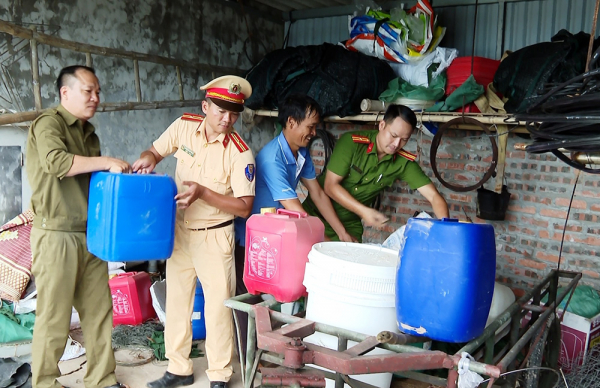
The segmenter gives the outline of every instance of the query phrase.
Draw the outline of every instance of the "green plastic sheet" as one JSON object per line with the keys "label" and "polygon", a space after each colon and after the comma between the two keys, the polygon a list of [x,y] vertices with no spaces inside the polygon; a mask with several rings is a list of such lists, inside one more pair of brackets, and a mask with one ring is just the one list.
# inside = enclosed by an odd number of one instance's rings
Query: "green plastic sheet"
{"label": "green plastic sheet", "polygon": [[12,310],[11,305],[3,301],[0,310],[0,343],[7,343],[31,340],[33,335],[33,328],[35,320],[35,314],[31,313],[15,315]]}

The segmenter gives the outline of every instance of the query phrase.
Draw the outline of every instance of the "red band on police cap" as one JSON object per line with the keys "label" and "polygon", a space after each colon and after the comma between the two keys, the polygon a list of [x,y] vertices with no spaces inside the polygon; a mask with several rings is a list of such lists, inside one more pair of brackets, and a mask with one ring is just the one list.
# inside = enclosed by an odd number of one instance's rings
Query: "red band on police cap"
{"label": "red band on police cap", "polygon": [[245,96],[242,92],[235,93],[231,93],[228,89],[222,88],[209,88],[206,92],[206,97],[213,99],[218,99],[231,102],[233,103],[242,104],[244,103]]}

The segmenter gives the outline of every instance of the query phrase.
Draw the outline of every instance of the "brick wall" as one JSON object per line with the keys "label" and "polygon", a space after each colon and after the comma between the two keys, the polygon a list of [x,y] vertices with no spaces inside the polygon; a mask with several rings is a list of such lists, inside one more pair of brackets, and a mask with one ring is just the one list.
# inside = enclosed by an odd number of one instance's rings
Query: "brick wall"
{"label": "brick wall", "polygon": [[[429,161],[431,138],[420,133],[414,135],[407,149],[413,152],[420,151],[418,161],[425,172],[432,180],[449,204],[451,217],[465,219],[465,212],[475,222],[492,224],[495,228],[497,253],[497,278],[518,289],[526,289],[537,283],[552,269],[557,267],[560,243],[569,202],[576,176],[574,169],[559,161],[551,154],[535,155],[513,150],[515,143],[528,141],[513,134],[509,135],[506,169],[506,179],[511,198],[505,221],[486,221],[476,217],[476,191],[461,193],[454,192],[442,186],[433,175]],[[583,282],[600,289],[600,193],[598,189],[600,178],[594,175],[582,173],[578,182],[565,237],[561,263],[562,269],[584,272]],[[472,184],[480,179],[489,165],[492,153],[489,139],[480,132],[466,131],[451,131],[445,137],[438,151],[438,168],[444,179],[463,185]],[[405,183],[397,182],[394,186],[384,191],[381,210],[390,217],[390,222],[382,228],[365,228],[364,242],[381,243],[416,211],[424,210],[433,214],[429,203],[416,191],[411,191]],[[354,130],[375,129],[373,125],[327,124],[327,129],[337,137],[346,131]],[[323,150],[318,141],[311,148],[316,169],[323,166]],[[493,189],[494,182],[494,177],[484,187]],[[304,191],[301,187],[299,194],[303,196]]]}

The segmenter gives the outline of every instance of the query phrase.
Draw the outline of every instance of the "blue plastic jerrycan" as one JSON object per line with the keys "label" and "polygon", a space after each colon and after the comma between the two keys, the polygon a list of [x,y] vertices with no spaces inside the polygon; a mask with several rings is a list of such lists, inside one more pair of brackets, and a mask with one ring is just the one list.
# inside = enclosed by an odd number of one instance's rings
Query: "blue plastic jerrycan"
{"label": "blue plastic jerrycan", "polygon": [[104,172],[95,172],[91,176],[88,206],[87,245],[90,252],[105,261],[138,261],[168,259],[171,255],[174,243],[176,204],[174,198],[177,192],[176,184],[170,176],[155,174],[123,174]]}
{"label": "blue plastic jerrycan", "polygon": [[396,310],[399,329],[407,334],[418,335],[445,342],[466,342],[472,340],[482,334],[487,320],[494,290],[496,262],[496,255],[494,229],[491,225],[483,224],[460,223],[450,219],[438,220],[410,218],[406,226],[404,247],[400,252],[400,262],[397,270],[396,285]]}
{"label": "blue plastic jerrycan", "polygon": [[192,336],[193,340],[198,340],[206,338],[206,332],[204,312],[205,302],[204,296],[201,284],[199,280],[197,280],[196,285],[194,305],[193,309],[192,318]]}

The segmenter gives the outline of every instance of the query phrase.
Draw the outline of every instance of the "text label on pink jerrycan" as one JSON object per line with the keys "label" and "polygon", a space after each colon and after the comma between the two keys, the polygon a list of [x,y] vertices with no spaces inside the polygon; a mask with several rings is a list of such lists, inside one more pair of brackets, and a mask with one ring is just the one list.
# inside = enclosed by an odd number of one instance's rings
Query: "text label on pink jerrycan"
{"label": "text label on pink jerrycan", "polygon": [[314,244],[324,241],[324,226],[319,218],[307,215],[307,213],[278,209],[277,213],[255,214],[248,219],[246,226],[246,254],[243,279],[249,293],[253,294],[266,293],[273,295],[278,302],[285,303],[294,301],[306,294],[306,289],[303,284],[305,266],[308,261],[308,254]]}

